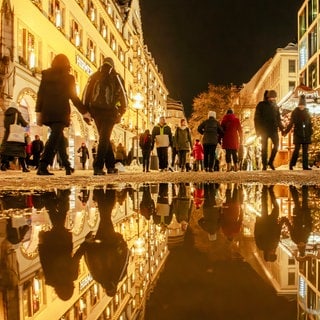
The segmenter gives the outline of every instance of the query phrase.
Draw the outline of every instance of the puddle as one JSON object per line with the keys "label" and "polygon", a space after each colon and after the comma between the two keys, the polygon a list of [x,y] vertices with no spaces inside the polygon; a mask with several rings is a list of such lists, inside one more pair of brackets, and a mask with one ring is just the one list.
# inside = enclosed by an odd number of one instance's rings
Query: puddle
{"label": "puddle", "polygon": [[122,184],[92,186],[85,188],[73,187],[68,189],[0,191],[0,230],[1,252],[0,290],[2,299],[0,310],[3,319],[233,319],[265,319],[271,311],[274,319],[307,319],[308,315],[319,314],[319,298],[318,261],[320,244],[319,229],[319,188],[315,186],[290,187],[283,185],[191,183]]}

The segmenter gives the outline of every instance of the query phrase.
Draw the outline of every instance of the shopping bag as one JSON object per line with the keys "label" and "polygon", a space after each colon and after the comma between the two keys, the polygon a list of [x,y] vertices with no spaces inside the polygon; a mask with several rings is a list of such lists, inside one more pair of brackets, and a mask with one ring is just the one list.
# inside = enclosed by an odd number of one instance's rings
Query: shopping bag
{"label": "shopping bag", "polygon": [[16,142],[25,143],[25,129],[21,126],[17,124],[17,117],[18,113],[16,113],[15,117],[15,121],[14,123],[10,125],[8,138],[7,139],[8,142]]}

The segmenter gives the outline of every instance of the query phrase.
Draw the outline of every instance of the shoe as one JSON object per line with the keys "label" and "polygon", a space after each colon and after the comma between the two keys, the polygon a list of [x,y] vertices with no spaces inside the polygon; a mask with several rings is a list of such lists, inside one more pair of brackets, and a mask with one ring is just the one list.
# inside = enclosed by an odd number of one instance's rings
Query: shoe
{"label": "shoe", "polygon": [[7,169],[7,168],[6,164],[1,164],[1,168],[0,166],[1,171],[6,171]]}
{"label": "shoe", "polygon": [[117,174],[118,173],[118,169],[116,168],[110,168],[112,169],[108,169],[107,172],[109,174]]}
{"label": "shoe", "polygon": [[308,167],[309,168],[303,168],[303,170],[312,170],[312,169]]}
{"label": "shoe", "polygon": [[26,168],[24,168],[23,167],[22,172],[30,172],[30,170]]}
{"label": "shoe", "polygon": [[269,167],[273,170],[275,170],[275,168],[273,164],[274,163],[268,163]]}
{"label": "shoe", "polygon": [[293,165],[289,165],[289,170],[293,170]]}
{"label": "shoe", "polygon": [[54,174],[50,172],[46,169],[40,169],[40,167],[37,171],[37,175],[54,175]]}
{"label": "shoe", "polygon": [[70,174],[74,173],[75,169],[74,171],[74,168],[70,167],[67,167],[66,170],[66,175],[72,175]]}
{"label": "shoe", "polygon": [[103,176],[101,175],[106,175],[106,172],[100,169],[101,170],[94,170],[94,175],[98,175]]}
{"label": "shoe", "polygon": [[267,170],[267,166],[265,165],[263,165],[262,170],[265,171]]}

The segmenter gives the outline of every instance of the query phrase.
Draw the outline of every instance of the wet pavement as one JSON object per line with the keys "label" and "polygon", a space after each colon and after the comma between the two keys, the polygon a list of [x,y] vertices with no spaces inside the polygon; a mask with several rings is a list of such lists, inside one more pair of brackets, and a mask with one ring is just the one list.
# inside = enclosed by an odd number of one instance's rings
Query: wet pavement
{"label": "wet pavement", "polygon": [[320,249],[319,224],[319,191],[317,186],[307,185],[297,186],[243,183],[162,182],[158,183],[126,183],[122,182],[84,186],[74,185],[69,188],[58,187],[7,189],[0,191],[1,210],[0,221],[1,259],[0,285],[2,301],[0,311],[4,320],[37,319],[240,319],[246,320],[281,319],[308,319],[307,315],[319,312],[317,282],[318,246]]}

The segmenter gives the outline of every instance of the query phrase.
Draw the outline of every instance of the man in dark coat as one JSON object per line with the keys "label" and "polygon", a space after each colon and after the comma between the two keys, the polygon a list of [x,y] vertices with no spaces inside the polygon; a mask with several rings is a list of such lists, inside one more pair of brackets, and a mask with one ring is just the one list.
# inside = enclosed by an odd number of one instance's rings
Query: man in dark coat
{"label": "man in dark coat", "polygon": [[198,132],[204,137],[202,142],[204,150],[204,166],[206,171],[213,172],[214,165],[215,161],[215,155],[217,144],[219,143],[219,139],[223,136],[223,130],[220,124],[216,119],[216,111],[209,111],[208,115],[208,119],[207,119],[200,124],[198,128]]}
{"label": "man in dark coat", "polygon": [[293,170],[294,165],[295,166],[299,156],[299,151],[302,146],[302,162],[303,170],[310,170],[309,165],[308,154],[309,144],[311,144],[311,139],[313,132],[311,117],[307,108],[306,107],[306,101],[305,96],[302,95],[299,100],[298,106],[292,112],[291,116],[290,121],[287,127],[283,132],[283,135],[285,135],[293,128],[293,142],[295,146],[290,162],[289,167],[290,170]]}
{"label": "man in dark coat", "polygon": [[[256,107],[254,118],[254,123],[257,136],[261,136],[261,151],[263,170],[267,170],[268,165],[272,170],[276,170],[273,163],[278,150],[279,144],[279,140],[278,129],[283,130],[283,126],[281,122],[280,114],[278,106],[276,104],[277,93],[273,90],[270,90],[265,93],[265,98],[262,102],[261,100]],[[271,152],[270,156],[268,161],[268,139],[270,138],[273,146]]]}
{"label": "man in dark coat", "polygon": [[107,173],[116,173],[118,169],[115,169],[115,158],[110,139],[113,128],[116,123],[120,122],[122,116],[125,112],[128,104],[126,92],[123,83],[123,81],[115,69],[113,60],[108,57],[104,61],[101,67],[89,79],[83,95],[83,100],[84,104],[88,109],[94,120],[99,134],[99,139],[96,159],[95,159],[93,164],[94,170],[94,175],[105,175],[104,166],[105,165],[107,169]]}
{"label": "man in dark coat", "polygon": [[39,135],[35,135],[35,140],[32,141],[32,145],[31,150],[33,158],[33,162],[32,162],[36,169],[38,168],[40,160],[41,153],[42,153],[44,149],[44,145],[42,140],[40,139]]}
{"label": "man in dark coat", "polygon": [[67,57],[63,54],[59,54],[53,59],[51,68],[47,69],[42,72],[42,78],[38,92],[36,104],[37,122],[38,125],[46,125],[50,127],[51,133],[45,145],[44,151],[41,157],[39,167],[37,171],[37,175],[53,175],[47,170],[48,165],[52,165],[56,153],[58,152],[61,158],[62,164],[66,171],[66,175],[70,175],[74,171],[69,162],[65,143],[63,129],[70,126],[70,119],[71,109],[69,100],[71,99],[76,108],[83,114],[85,119],[90,119],[90,115],[78,97],[76,91],[75,77],[70,74],[70,63]]}

